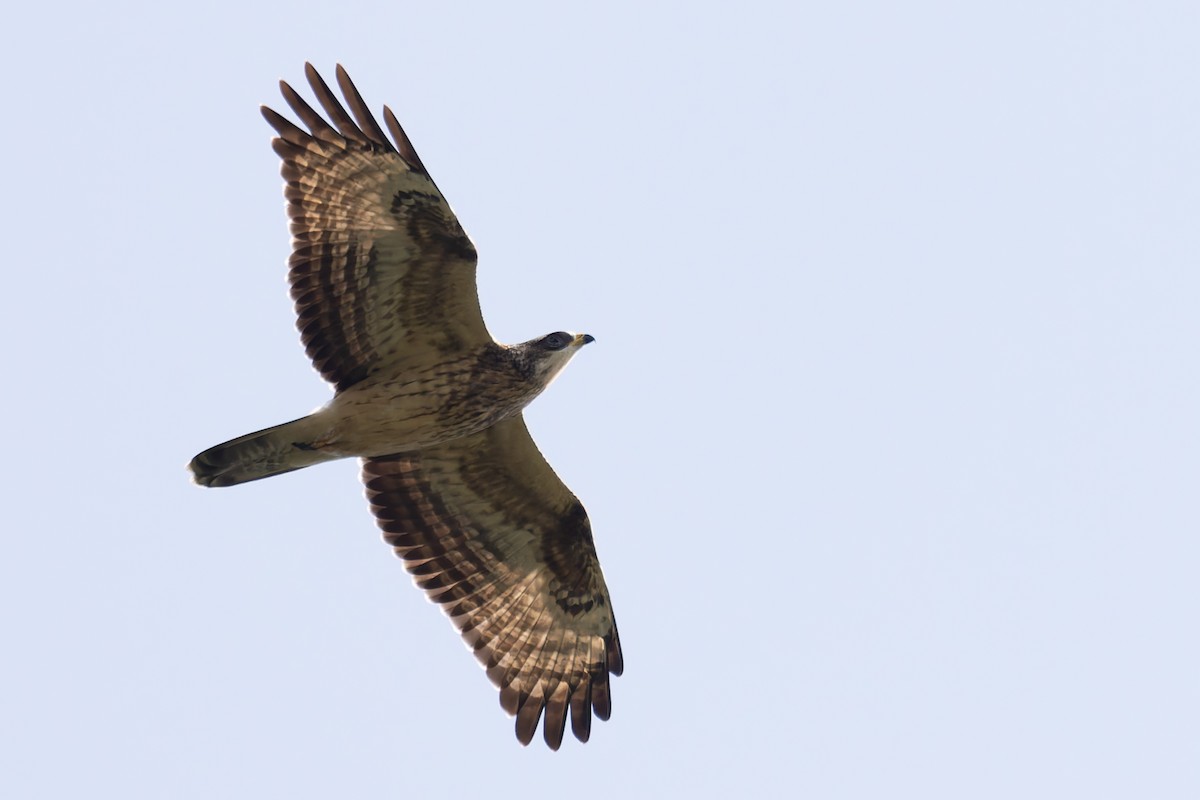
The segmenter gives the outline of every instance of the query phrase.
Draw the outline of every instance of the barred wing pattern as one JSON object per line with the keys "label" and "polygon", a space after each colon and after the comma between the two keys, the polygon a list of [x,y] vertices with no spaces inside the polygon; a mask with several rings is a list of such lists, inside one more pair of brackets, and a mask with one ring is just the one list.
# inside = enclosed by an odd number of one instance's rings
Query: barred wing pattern
{"label": "barred wing pattern", "polygon": [[281,92],[294,113],[308,128],[307,132],[266,106],[262,113],[278,134],[272,146],[280,154],[293,241],[289,279],[305,349],[321,375],[341,391],[398,362],[437,363],[439,355],[491,341],[480,311],[475,281],[476,251],[390,110],[384,106],[384,117],[394,142],[387,138],[343,68],[337,66],[337,81],[353,114],[352,118],[310,63],[305,73],[316,97],[332,125],[281,80]]}
{"label": "barred wing pattern", "polygon": [[369,501],[386,540],[404,560],[417,585],[442,606],[499,689],[501,706],[516,719],[516,736],[527,745],[544,714],[543,737],[552,750],[560,746],[569,713],[573,734],[581,741],[588,741],[592,711],[603,721],[611,712],[609,676],[622,673],[623,659],[609,597],[595,551],[586,511],[544,460],[519,414],[477,434],[421,451],[364,460],[363,472]]}

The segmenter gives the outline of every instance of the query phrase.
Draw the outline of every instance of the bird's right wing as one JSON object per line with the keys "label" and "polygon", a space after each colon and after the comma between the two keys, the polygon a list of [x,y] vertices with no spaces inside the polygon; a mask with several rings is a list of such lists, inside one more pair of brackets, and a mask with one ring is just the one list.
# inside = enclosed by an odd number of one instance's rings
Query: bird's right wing
{"label": "bird's right wing", "polygon": [[363,475],[372,508],[387,541],[404,560],[417,585],[442,606],[499,689],[502,708],[516,717],[516,736],[527,745],[544,713],[543,735],[550,748],[558,749],[569,713],[573,734],[583,742],[589,737],[592,710],[601,720],[610,717],[609,676],[622,673],[623,658],[611,606],[584,508],[543,459],[519,414],[480,433],[421,451],[364,460]]}
{"label": "bird's right wing", "polygon": [[475,283],[476,251],[390,110],[385,106],[383,115],[395,142],[385,135],[342,66],[337,67],[337,80],[353,114],[352,118],[310,63],[305,74],[329,121],[307,104],[286,82],[281,82],[282,95],[307,131],[265,106],[262,113],[278,134],[272,146],[281,157],[293,242],[289,279],[303,342],[317,370],[340,391],[401,360],[438,361],[444,356],[491,341],[481,315]]}

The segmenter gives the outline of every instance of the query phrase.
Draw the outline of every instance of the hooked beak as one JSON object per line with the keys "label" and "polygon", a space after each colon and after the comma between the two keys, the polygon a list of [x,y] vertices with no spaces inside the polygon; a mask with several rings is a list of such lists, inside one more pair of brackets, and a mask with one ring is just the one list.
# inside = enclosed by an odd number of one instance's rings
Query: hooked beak
{"label": "hooked beak", "polygon": [[580,347],[591,342],[596,341],[594,337],[588,334],[576,334],[573,342],[573,346]]}

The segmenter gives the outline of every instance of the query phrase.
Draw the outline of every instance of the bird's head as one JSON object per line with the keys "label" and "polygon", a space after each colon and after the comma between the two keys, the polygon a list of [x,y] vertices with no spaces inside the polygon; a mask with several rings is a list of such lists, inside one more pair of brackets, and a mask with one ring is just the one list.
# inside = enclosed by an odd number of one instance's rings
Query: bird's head
{"label": "bird's head", "polygon": [[516,345],[520,358],[530,371],[530,377],[544,388],[549,384],[581,348],[595,339],[590,335],[559,331]]}

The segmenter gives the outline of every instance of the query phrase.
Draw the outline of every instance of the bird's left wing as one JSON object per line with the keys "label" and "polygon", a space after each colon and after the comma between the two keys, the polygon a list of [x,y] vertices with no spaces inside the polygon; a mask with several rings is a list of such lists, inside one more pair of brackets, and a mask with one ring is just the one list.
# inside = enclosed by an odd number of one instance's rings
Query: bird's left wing
{"label": "bird's left wing", "polygon": [[609,595],[598,563],[586,511],[543,459],[519,414],[480,433],[417,452],[365,459],[363,470],[368,497],[386,540],[404,560],[417,585],[444,609],[499,689],[502,708],[515,717],[517,738],[529,744],[542,715],[544,739],[553,750],[560,745],[568,715],[576,738],[587,741],[592,711],[602,720],[611,714],[609,676],[622,673],[623,660]]}
{"label": "bird's left wing", "polygon": [[440,363],[447,353],[460,353],[491,341],[480,311],[475,283],[477,252],[389,108],[384,107],[384,120],[393,137],[386,136],[342,66],[337,66],[337,81],[352,113],[348,112],[310,63],[305,73],[325,116],[315,110],[286,82],[279,83],[285,100],[308,131],[269,108],[261,109],[278,136],[272,145],[281,158],[293,241],[289,279],[304,345],[318,371],[340,390],[400,363]]}

